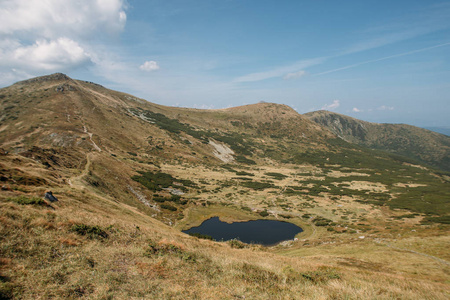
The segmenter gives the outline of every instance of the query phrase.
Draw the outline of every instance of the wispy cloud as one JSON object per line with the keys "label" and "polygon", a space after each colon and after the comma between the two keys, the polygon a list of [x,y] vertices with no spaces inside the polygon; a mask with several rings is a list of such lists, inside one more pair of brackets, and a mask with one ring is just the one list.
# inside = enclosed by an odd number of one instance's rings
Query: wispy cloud
{"label": "wispy cloud", "polygon": [[[314,58],[307,60],[302,60],[287,66],[277,67],[267,71],[251,73],[237,78],[232,81],[237,82],[252,82],[281,77],[288,79],[303,77],[307,73],[303,69],[322,64],[331,59],[378,48],[403,41],[434,32],[450,27],[450,22],[448,17],[450,13],[450,4],[444,4],[438,5],[433,5],[426,8],[422,11],[413,13],[392,22],[388,24],[367,29],[360,33],[362,37],[369,36],[369,38],[365,38],[360,41],[348,46],[347,48],[336,54],[331,56]],[[323,72],[313,75],[318,76],[351,68],[366,64],[408,55],[448,45],[450,43],[446,43],[399,54],[362,62]]]}
{"label": "wispy cloud", "polygon": [[286,80],[293,79],[305,76],[307,73],[306,71],[302,70],[300,71],[286,74],[286,75],[282,78]]}
{"label": "wispy cloud", "polygon": [[352,68],[367,64],[395,58],[413,54],[416,53],[427,51],[432,49],[446,46],[450,45],[450,42],[442,44],[441,44],[419,49],[398,54],[384,57],[372,60],[370,60],[353,64],[338,68],[326,71],[315,74],[312,76],[319,76],[335,72]]}
{"label": "wispy cloud", "polygon": [[394,107],[392,106],[383,105],[376,108],[377,109],[372,108],[360,109],[362,108],[352,107],[354,108],[350,111],[352,112],[357,113],[369,112],[368,113],[376,111],[393,111],[394,109]]}
{"label": "wispy cloud", "polygon": [[339,107],[340,105],[340,101],[338,100],[334,100],[331,104],[327,104],[322,107],[321,109],[324,110],[333,110]]}
{"label": "wispy cloud", "polygon": [[274,69],[262,72],[251,73],[234,79],[233,81],[238,83],[243,82],[252,82],[264,80],[279,77],[286,76],[291,73],[292,74],[302,72],[301,70],[305,69],[305,68],[320,64],[324,62],[328,58],[324,57],[316,58],[298,61],[290,65],[274,68]]}
{"label": "wispy cloud", "polygon": [[414,13],[406,14],[402,17],[382,25],[366,29],[359,33],[363,36],[370,36],[369,38],[358,42],[350,46],[339,54],[339,56],[360,52],[381,47],[410,39],[448,28],[450,28],[450,21],[449,17],[450,13],[450,4],[446,3],[443,3],[439,5],[433,5],[423,8],[422,11],[415,11]]}
{"label": "wispy cloud", "polygon": [[385,111],[386,110],[390,111],[394,110],[394,107],[390,106],[387,106],[383,105],[379,107],[378,106],[377,110]]}

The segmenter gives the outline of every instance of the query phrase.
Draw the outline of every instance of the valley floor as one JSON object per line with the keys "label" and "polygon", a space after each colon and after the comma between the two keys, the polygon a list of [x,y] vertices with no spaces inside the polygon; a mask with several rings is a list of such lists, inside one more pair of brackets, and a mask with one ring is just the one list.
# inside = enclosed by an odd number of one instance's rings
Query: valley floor
{"label": "valley floor", "polygon": [[347,239],[327,243],[320,239],[302,240],[298,244],[268,248],[250,245],[238,250],[233,243],[220,243],[189,237],[125,204],[115,202],[108,198],[71,188],[54,190],[59,197],[59,202],[48,204],[35,200],[36,204],[21,204],[16,192],[3,192],[0,206],[1,256],[1,299],[95,298],[101,299],[335,299],[449,299],[448,250],[449,238],[445,236],[422,236],[392,239]]}

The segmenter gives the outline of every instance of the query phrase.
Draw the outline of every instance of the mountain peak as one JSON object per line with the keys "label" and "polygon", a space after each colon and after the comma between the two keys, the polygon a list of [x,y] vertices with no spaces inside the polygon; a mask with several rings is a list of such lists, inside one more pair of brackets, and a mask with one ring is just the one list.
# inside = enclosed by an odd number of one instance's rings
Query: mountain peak
{"label": "mountain peak", "polygon": [[32,78],[22,81],[18,82],[18,84],[28,84],[38,82],[60,81],[65,81],[72,80],[71,78],[66,75],[62,73],[55,73],[53,74],[42,76]]}
{"label": "mountain peak", "polygon": [[277,117],[284,117],[282,118],[291,117],[299,117],[300,115],[292,108],[284,104],[271,103],[265,102],[258,102],[260,103],[251,104],[240,106],[223,109],[226,111],[233,112],[239,114],[244,114],[247,116],[254,116],[260,118],[264,116]]}

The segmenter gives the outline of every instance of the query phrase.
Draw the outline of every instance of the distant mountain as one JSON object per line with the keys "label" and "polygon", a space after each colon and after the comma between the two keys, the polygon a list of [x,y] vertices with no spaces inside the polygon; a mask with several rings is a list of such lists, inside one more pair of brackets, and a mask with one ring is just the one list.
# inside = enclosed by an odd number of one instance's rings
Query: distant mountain
{"label": "distant mountain", "polygon": [[416,160],[429,165],[446,171],[450,171],[450,137],[425,129],[403,124],[380,124],[363,121],[340,114],[327,111],[315,111],[303,115],[313,121],[327,128],[335,134],[345,140],[349,142],[375,149],[382,150],[409,157]]}

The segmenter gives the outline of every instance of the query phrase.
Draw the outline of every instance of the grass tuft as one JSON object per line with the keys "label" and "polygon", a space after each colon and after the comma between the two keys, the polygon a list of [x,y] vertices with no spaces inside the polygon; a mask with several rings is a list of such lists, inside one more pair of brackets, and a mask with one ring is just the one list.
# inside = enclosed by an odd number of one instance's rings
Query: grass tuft
{"label": "grass tuft", "polygon": [[109,236],[107,232],[99,227],[100,226],[93,226],[82,224],[76,224],[71,227],[70,231],[71,231],[83,236],[86,236],[91,239],[105,239]]}
{"label": "grass tuft", "polygon": [[20,196],[16,197],[10,197],[6,199],[9,201],[11,201],[17,203],[21,205],[44,205],[46,204],[44,200],[38,197],[31,197],[31,198],[24,196]]}
{"label": "grass tuft", "polygon": [[238,249],[242,249],[245,248],[245,244],[242,242],[236,239],[232,239],[227,242],[230,246],[232,248]]}
{"label": "grass tuft", "polygon": [[335,269],[327,267],[321,267],[323,268],[319,268],[319,270],[301,273],[300,274],[303,278],[314,283],[323,283],[333,279],[341,279],[341,276]]}

